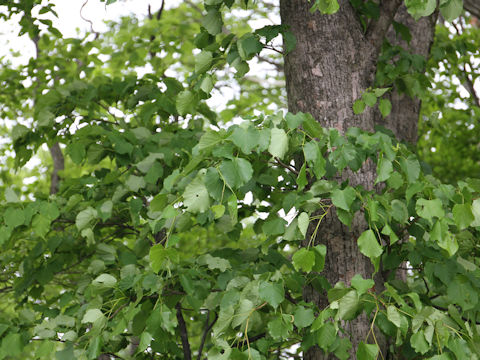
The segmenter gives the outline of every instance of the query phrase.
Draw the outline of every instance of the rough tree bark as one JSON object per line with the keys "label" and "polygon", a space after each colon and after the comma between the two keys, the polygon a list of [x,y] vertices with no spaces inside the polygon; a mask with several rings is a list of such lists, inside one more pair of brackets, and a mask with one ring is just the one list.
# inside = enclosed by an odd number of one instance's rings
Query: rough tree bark
{"label": "rough tree bark", "polygon": [[[340,9],[335,15],[322,15],[318,12],[313,14],[308,11],[312,4],[305,0],[280,0],[281,23],[288,25],[297,38],[296,49],[285,56],[285,72],[289,112],[310,112],[323,126],[336,128],[343,134],[350,127],[355,126],[372,132],[375,125],[380,124],[390,128],[399,139],[415,143],[420,102],[394,92],[391,96],[392,114],[384,121],[377,110],[368,107],[362,115],[354,115],[352,105],[368,87],[373,86],[377,61],[384,37],[397,42],[394,32],[390,29],[393,18],[409,27],[412,35],[412,40],[408,48],[414,53],[427,56],[433,40],[435,16],[415,22],[407,13],[402,0],[382,0],[380,18],[370,24],[365,33],[349,0],[339,0]],[[349,284],[354,274],[360,274],[365,278],[372,277],[373,269],[369,259],[358,252],[356,240],[367,227],[363,215],[358,213],[354,219],[351,228],[345,226],[337,219],[334,208],[323,220],[315,242],[325,244],[327,248],[327,257],[323,274],[332,285],[339,281]],[[368,161],[358,173],[345,173],[341,180],[348,178],[352,186],[360,184],[369,189],[373,188],[376,172],[375,164]],[[352,359],[359,342],[365,339],[371,325],[366,317],[361,318],[344,325],[353,342]],[[328,304],[326,294],[317,292],[311,287],[305,287],[304,292],[305,301],[314,301],[322,309]],[[308,360],[329,359],[318,347],[312,347],[303,357]],[[383,278],[380,272],[375,278],[377,291],[383,288]],[[387,348],[387,340],[379,338],[381,350],[385,356]]]}

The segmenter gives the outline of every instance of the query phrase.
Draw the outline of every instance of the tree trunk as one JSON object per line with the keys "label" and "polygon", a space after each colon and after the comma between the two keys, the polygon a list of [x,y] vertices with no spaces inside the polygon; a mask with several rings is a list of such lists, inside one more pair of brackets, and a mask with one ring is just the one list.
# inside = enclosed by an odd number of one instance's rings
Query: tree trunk
{"label": "tree trunk", "polygon": [[[289,112],[309,112],[325,127],[334,127],[344,134],[349,127],[355,126],[368,131],[373,131],[375,125],[380,124],[390,128],[399,139],[414,142],[416,138],[420,102],[394,92],[391,96],[392,114],[383,120],[377,109],[367,107],[362,115],[353,115],[352,104],[369,87],[374,85],[376,66],[383,39],[386,35],[392,41],[397,41],[394,32],[389,29],[394,15],[395,20],[409,26],[413,38],[408,49],[413,53],[427,55],[433,39],[434,23],[433,17],[424,19],[417,23],[407,13],[400,0],[382,0],[379,20],[370,23],[365,33],[349,0],[339,0],[340,10],[332,15],[321,15],[318,11],[313,14],[308,11],[312,4],[305,0],[280,0],[280,9],[282,23],[287,25],[297,38],[296,48],[285,57],[285,72]],[[373,267],[368,259],[358,251],[356,240],[367,227],[363,214],[357,213],[350,229],[341,223],[333,210],[323,219],[315,242],[325,244],[327,248],[327,256],[323,274],[332,285],[341,280],[348,285],[355,274],[360,274],[365,278],[372,278]],[[348,178],[351,186],[360,185],[372,190],[376,176],[376,165],[368,160],[358,173],[345,172],[341,180]],[[353,344],[352,359],[358,343],[365,340],[370,328],[370,322],[364,315],[344,325]],[[328,304],[326,294],[317,292],[312,287],[305,287],[304,300],[314,302],[322,309]],[[330,359],[316,345],[304,354],[304,359]],[[377,291],[383,289],[383,279],[380,271],[375,277]],[[382,354],[386,355],[387,345],[385,339],[379,338]]]}

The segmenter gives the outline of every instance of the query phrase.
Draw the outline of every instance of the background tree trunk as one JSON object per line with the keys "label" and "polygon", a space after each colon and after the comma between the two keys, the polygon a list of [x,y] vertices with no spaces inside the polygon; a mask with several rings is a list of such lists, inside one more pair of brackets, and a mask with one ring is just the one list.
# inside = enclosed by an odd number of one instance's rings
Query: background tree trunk
{"label": "background tree trunk", "polygon": [[[427,56],[433,39],[435,16],[415,22],[407,13],[400,0],[384,0],[381,5],[380,18],[370,24],[365,33],[349,0],[339,0],[340,10],[331,16],[308,12],[312,4],[305,0],[280,0],[281,23],[288,25],[297,38],[296,49],[285,56],[285,72],[289,112],[309,112],[325,127],[334,127],[344,134],[349,127],[355,126],[371,132],[376,124],[380,124],[390,128],[400,140],[415,142],[420,102],[395,92],[391,94],[392,114],[384,120],[376,108],[366,108],[364,114],[354,115],[352,108],[353,103],[369,87],[374,85],[376,66],[383,39],[386,35],[393,42],[397,42],[394,30],[389,30],[393,17],[410,28],[412,39],[409,48],[411,52]],[[357,213],[350,228],[343,225],[333,210],[324,218],[315,242],[327,245],[326,265],[323,274],[332,285],[339,281],[349,284],[354,274],[360,274],[365,278],[371,278],[374,269],[369,260],[358,251],[356,240],[367,227],[363,214]],[[376,165],[369,160],[358,173],[345,172],[341,180],[348,178],[351,186],[360,185],[372,190],[376,176]],[[365,340],[370,328],[370,322],[364,315],[345,325],[353,343],[352,359],[359,342]],[[322,309],[328,304],[326,294],[317,292],[312,287],[305,287],[304,292],[305,301],[314,301]],[[328,359],[318,347],[313,347],[304,355],[305,359]],[[382,274],[376,274],[376,290],[381,290],[383,286]],[[381,350],[385,356],[387,348],[385,339],[379,338]]]}

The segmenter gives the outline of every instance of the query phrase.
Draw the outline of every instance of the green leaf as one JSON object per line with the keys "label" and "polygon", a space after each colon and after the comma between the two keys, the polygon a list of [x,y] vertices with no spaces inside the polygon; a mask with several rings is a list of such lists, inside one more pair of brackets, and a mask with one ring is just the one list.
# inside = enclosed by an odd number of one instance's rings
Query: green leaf
{"label": "green leaf", "polygon": [[442,15],[447,21],[451,21],[457,18],[461,15],[463,8],[463,0],[448,0],[439,2],[441,3],[440,7],[440,11]]}
{"label": "green leaf", "polygon": [[230,138],[231,138],[235,145],[241,149],[244,154],[250,154],[253,149],[258,146],[260,138],[260,134],[258,130],[252,127],[248,127],[246,130],[240,127],[237,127],[233,132]]}
{"label": "green leaf", "polygon": [[20,201],[17,195],[13,189],[12,187],[7,187],[5,190],[4,195],[7,203],[16,203]]}
{"label": "green leaf", "polygon": [[325,175],[326,171],[326,161],[322,155],[319,147],[317,141],[311,141],[304,145],[303,151],[304,150],[305,159],[310,167],[313,169],[315,176],[319,179]]}
{"label": "green leaf", "polygon": [[470,310],[476,307],[479,300],[479,296],[477,290],[473,287],[471,283],[465,276],[461,275],[457,275],[448,283],[447,292],[447,297],[451,304],[456,304],[460,306],[465,311]]}
{"label": "green leaf", "polygon": [[263,232],[266,236],[275,236],[283,234],[285,231],[285,225],[288,223],[283,219],[279,217],[266,221],[262,226],[262,230]]}
{"label": "green leaf", "polygon": [[20,209],[19,209],[8,207],[3,216],[5,224],[10,227],[14,228],[18,226],[23,225],[25,221],[25,217],[24,213],[25,212]]}
{"label": "green leaf", "polygon": [[305,238],[309,223],[309,217],[307,213],[303,212],[298,216],[298,227],[303,236],[304,236]]}
{"label": "green leaf", "polygon": [[268,302],[272,307],[276,309],[280,303],[282,303],[285,298],[285,293],[282,284],[278,283],[265,282],[261,282],[259,286],[259,295],[262,300]]}
{"label": "green leaf", "polygon": [[139,162],[135,165],[141,172],[146,174],[151,168],[155,163],[158,160],[160,160],[164,158],[164,154],[162,153],[151,153],[145,158]]}
{"label": "green leaf", "polygon": [[362,94],[362,98],[363,100],[367,106],[372,107],[376,104],[377,101],[377,97],[372,93],[370,92],[366,92]]}
{"label": "green leaf", "polygon": [[366,105],[364,101],[361,99],[359,99],[354,102],[353,107],[354,114],[358,115],[359,114],[363,113]]}
{"label": "green leaf", "polygon": [[471,224],[475,219],[475,218],[472,211],[472,206],[469,204],[456,204],[453,208],[453,218],[459,229],[462,230],[470,226]]}
{"label": "green leaf", "polygon": [[236,224],[238,221],[238,200],[234,193],[228,198],[227,202],[229,213],[232,225]]}
{"label": "green leaf", "polygon": [[178,263],[179,257],[177,250],[173,248],[165,248],[162,244],[158,244],[151,247],[149,253],[150,264],[154,272],[157,273],[163,268],[171,262]]}
{"label": "green leaf", "polygon": [[307,113],[308,114],[303,114],[304,118],[303,127],[306,133],[312,137],[313,138],[322,138],[323,134],[323,129],[321,126],[311,115]]}
{"label": "green leaf", "polygon": [[437,241],[439,246],[443,249],[447,251],[450,256],[453,256],[457,251],[459,247],[457,242],[456,237],[452,236],[448,229],[448,225],[444,218],[440,218],[442,219],[437,220],[431,232],[430,231],[430,236],[433,241]]}
{"label": "green leaf", "polygon": [[109,274],[105,274],[105,273],[100,275],[92,281],[92,284],[98,286],[109,287],[113,287],[115,286],[117,282],[116,278]]}
{"label": "green leaf", "polygon": [[207,265],[209,269],[213,270],[218,269],[222,272],[225,272],[226,270],[231,268],[231,265],[229,261],[225,259],[218,257],[214,257],[209,254],[206,254],[198,258],[198,263],[201,265]]}
{"label": "green leaf", "polygon": [[434,216],[440,219],[444,217],[445,213],[443,209],[441,200],[437,199],[431,200],[427,200],[422,198],[417,200],[416,205],[416,211],[418,215],[428,220],[432,220]]}
{"label": "green leaf", "polygon": [[210,198],[206,187],[201,177],[198,176],[192,180],[192,181],[185,189],[183,194],[184,204],[187,208],[187,211],[194,213],[204,212],[207,211],[210,206]]}
{"label": "green leaf", "polygon": [[404,172],[405,172],[408,182],[411,183],[415,182],[418,178],[420,173],[420,165],[418,161],[414,156],[406,158],[401,158],[400,161],[401,167]]}
{"label": "green leaf", "polygon": [[211,9],[207,12],[206,16],[203,17],[202,21],[202,25],[211,35],[215,35],[219,34],[222,30],[223,22],[221,15],[221,13],[216,9]]}
{"label": "green leaf", "polygon": [[[298,190],[301,191],[305,188],[306,184],[308,183],[306,175],[306,163],[304,163],[301,168],[297,177],[296,182],[298,186]],[[480,216],[479,214],[479,218],[480,220]]]}
{"label": "green leaf", "polygon": [[387,317],[389,321],[393,323],[396,327],[401,328],[402,322],[402,316],[397,309],[397,308],[391,305],[387,306]]}
{"label": "green leaf", "polygon": [[361,275],[357,274],[351,279],[351,283],[352,287],[356,289],[359,295],[366,293],[369,289],[373,288],[375,284],[373,280],[371,279],[363,279]]}
{"label": "green leaf", "polygon": [[318,245],[317,245],[312,248],[315,258],[315,263],[312,269],[317,272],[322,272],[325,264],[325,260],[327,249],[325,245],[321,244],[320,244]]}
{"label": "green leaf", "polygon": [[143,177],[132,175],[130,175],[127,180],[125,184],[129,190],[133,191],[134,192],[138,192],[138,191],[146,186],[146,183]]}
{"label": "green leaf", "polygon": [[288,321],[284,321],[283,316],[281,317],[276,317],[272,320],[268,322],[267,326],[269,334],[271,335],[273,339],[275,339],[279,340],[288,338],[288,337],[290,333],[293,329],[293,325],[292,323]]}
{"label": "green leaf", "polygon": [[66,153],[70,156],[73,162],[78,165],[82,163],[86,156],[86,150],[85,145],[80,142],[76,142],[69,144],[66,149]]}
{"label": "green leaf", "polygon": [[377,177],[375,181],[375,185],[379,182],[385,181],[390,178],[391,174],[393,173],[393,169],[392,162],[384,157],[381,157],[378,162],[377,167]]}
{"label": "green leaf", "polygon": [[419,330],[419,331],[413,334],[410,339],[410,343],[413,349],[418,353],[425,354],[430,348],[430,347],[425,338],[423,330]]}
{"label": "green leaf", "polygon": [[38,125],[41,127],[48,127],[52,126],[55,120],[55,115],[51,112],[45,109],[44,109],[40,111],[37,116]]}
{"label": "green leaf", "polygon": [[214,82],[212,76],[207,74],[202,81],[200,86],[201,90],[208,94],[210,94],[214,87]]}
{"label": "green leaf", "polygon": [[339,208],[344,210],[349,211],[352,204],[356,197],[356,193],[354,189],[348,185],[346,188],[342,190],[340,189],[336,189],[333,191],[331,196],[332,202],[335,206]]}
{"label": "green leaf", "polygon": [[244,323],[249,319],[251,314],[254,310],[255,307],[253,302],[247,299],[241,299],[239,305],[238,309],[236,312],[235,316],[232,321],[232,324],[233,328],[234,328]]}
{"label": "green leaf", "polygon": [[401,224],[407,223],[409,218],[408,214],[408,210],[407,207],[403,201],[396,199],[394,199],[391,203],[391,214],[394,220]]}
{"label": "green leaf", "polygon": [[282,159],[288,150],[288,137],[283,129],[273,128],[271,131],[271,137],[270,144],[268,150],[272,156]]}
{"label": "green leaf", "polygon": [[198,73],[203,73],[209,70],[212,63],[213,57],[212,53],[209,51],[203,51],[201,52],[195,56],[195,72]]}
{"label": "green leaf", "polygon": [[246,159],[240,158],[236,158],[231,161],[229,160],[223,161],[220,166],[220,170],[225,180],[230,187],[234,189],[238,188],[242,186],[248,182],[251,178],[253,173],[253,169],[250,163]]}
{"label": "green leaf", "polygon": [[374,233],[373,230],[370,229],[363,232],[360,236],[357,241],[358,246],[361,253],[371,259],[378,258],[383,252],[382,248],[378,242]]}
{"label": "green leaf", "polygon": [[211,209],[214,214],[214,218],[217,219],[221,218],[224,215],[225,211],[225,206],[220,204],[216,204],[211,207]]}
{"label": "green leaf", "polygon": [[88,310],[87,310],[81,321],[83,323],[94,323],[100,320],[106,319],[105,318],[105,317],[101,311],[100,309],[90,309]]}
{"label": "green leaf", "polygon": [[335,341],[336,340],[337,332],[334,325],[330,322],[328,322],[323,325],[320,328],[317,332],[317,343],[320,348],[326,352]]}
{"label": "green leaf", "polygon": [[98,214],[97,210],[96,210],[91,207],[88,207],[82,211],[77,215],[75,223],[78,230],[82,230],[88,226],[89,226],[90,222],[97,218]]}
{"label": "green leaf", "polygon": [[143,353],[148,347],[150,344],[153,338],[151,334],[147,332],[143,332],[140,337],[140,341],[137,350],[137,354]]}
{"label": "green leaf", "polygon": [[356,354],[356,359],[361,360],[376,360],[379,352],[379,347],[375,344],[366,344],[362,341],[358,344],[358,348]]}
{"label": "green leaf", "polygon": [[346,320],[351,320],[355,318],[358,312],[359,306],[359,299],[358,294],[356,290],[351,290],[340,299],[339,302],[337,316],[339,319]]}
{"label": "green leaf", "polygon": [[159,212],[164,210],[164,209],[167,204],[167,195],[165,194],[157,194],[152,200],[149,205],[152,212]]}
{"label": "green leaf", "polygon": [[40,214],[36,214],[38,215],[35,215],[32,221],[32,227],[35,233],[39,236],[43,237],[50,231],[50,227],[51,221],[46,217]]}
{"label": "green leaf", "polygon": [[472,212],[474,216],[474,220],[472,224],[471,225],[476,227],[480,226],[480,198],[473,200],[472,205]]}
{"label": "green leaf", "polygon": [[13,141],[14,142],[15,142],[23,137],[29,133],[31,131],[26,126],[19,124],[18,124],[14,126],[11,132],[11,137]]}
{"label": "green leaf", "polygon": [[293,264],[296,270],[299,271],[303,271],[307,272],[307,273],[311,271],[315,262],[315,255],[312,250],[311,252],[305,248],[302,248],[295,252],[292,258]]}
{"label": "green leaf", "polygon": [[294,323],[299,329],[304,328],[311,325],[313,322],[315,318],[313,310],[309,308],[306,308],[302,306],[298,306],[295,311],[293,315],[294,315]]}
{"label": "green leaf", "polygon": [[292,32],[288,30],[284,30],[282,33],[284,48],[285,55],[286,55],[295,49],[297,41],[295,36]]}
{"label": "green leaf", "polygon": [[176,107],[179,114],[183,116],[187,114],[191,114],[194,113],[195,108],[196,104],[196,99],[193,93],[189,90],[187,90],[180,92],[177,96],[176,103]]}
{"label": "green leaf", "polygon": [[293,114],[289,112],[288,112],[285,117],[285,119],[290,130],[292,130],[298,128],[303,122],[305,118],[305,116],[303,113],[299,112],[297,114]]}
{"label": "green leaf", "polygon": [[379,104],[379,109],[381,113],[384,118],[388,116],[391,113],[392,105],[389,99],[380,99]]}
{"label": "green leaf", "polygon": [[405,0],[405,4],[407,8],[407,10],[414,18],[416,20],[423,16],[430,16],[435,10],[437,4],[437,0]]}
{"label": "green leaf", "polygon": [[383,96],[386,92],[390,90],[392,88],[376,88],[374,89],[373,90],[373,91],[375,95],[377,98]]}
{"label": "green leaf", "polygon": [[339,5],[337,0],[315,0],[315,3],[312,7],[310,11],[312,12],[316,10],[320,11],[323,14],[333,14],[337,12],[339,8]]}
{"label": "green leaf", "polygon": [[223,138],[217,131],[207,130],[202,136],[199,141],[198,146],[199,150],[204,150],[217,145],[220,143],[224,140]]}
{"label": "green leaf", "polygon": [[250,33],[244,35],[238,40],[237,45],[239,54],[242,59],[247,60],[251,59],[254,55],[259,53],[263,48],[263,44],[259,41],[257,37]]}
{"label": "green leaf", "polygon": [[58,360],[68,360],[75,359],[74,351],[73,346],[72,344],[67,343],[64,348],[65,349],[56,352],[55,355],[55,359]]}
{"label": "green leaf", "polygon": [[399,239],[398,237],[388,224],[386,224],[382,230],[381,233],[390,237],[390,243],[391,245],[398,241]]}

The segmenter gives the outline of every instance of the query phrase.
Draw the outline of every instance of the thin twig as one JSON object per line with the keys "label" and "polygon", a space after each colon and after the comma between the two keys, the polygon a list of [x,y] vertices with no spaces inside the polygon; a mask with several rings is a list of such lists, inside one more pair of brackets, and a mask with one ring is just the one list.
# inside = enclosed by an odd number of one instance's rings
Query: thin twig
{"label": "thin twig", "polygon": [[281,166],[289,170],[295,174],[298,175],[299,173],[299,171],[298,171],[290,165],[282,162],[278,157],[275,157],[276,163]]}
{"label": "thin twig", "polygon": [[93,22],[90,20],[84,17],[82,12],[83,12],[84,7],[86,6],[89,0],[85,0],[85,1],[81,7],[80,10],[79,14],[82,20],[83,20],[89,23],[90,25],[91,32],[95,34],[95,38],[96,40],[99,36],[99,34],[98,32],[94,30],[93,26]]}

